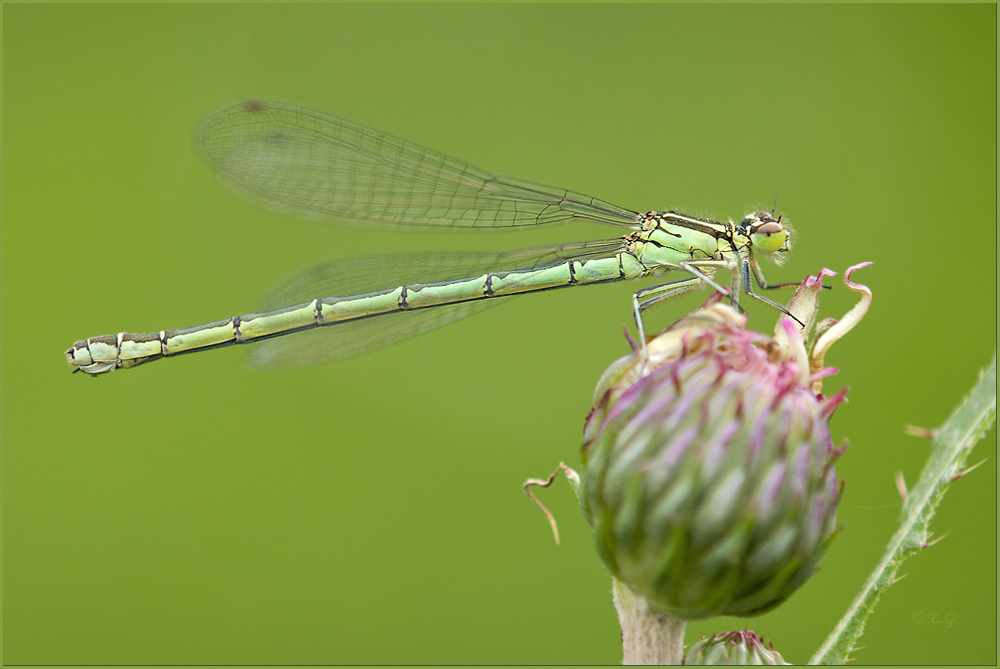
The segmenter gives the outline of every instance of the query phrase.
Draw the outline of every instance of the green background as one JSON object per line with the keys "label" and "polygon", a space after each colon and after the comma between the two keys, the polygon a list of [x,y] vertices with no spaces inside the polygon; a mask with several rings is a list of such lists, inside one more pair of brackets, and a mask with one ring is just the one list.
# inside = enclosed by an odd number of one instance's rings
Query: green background
{"label": "green background", "polygon": [[[825,388],[852,387],[832,424],[835,440],[851,440],[837,472],[847,483],[838,521],[845,527],[818,575],[778,610],[753,620],[710,620],[688,625],[688,643],[712,632],[749,627],[768,638],[791,662],[805,662],[845,610],[893,533],[900,506],[894,474],[916,482],[929,443],[902,434],[904,424],[940,425],[993,353],[996,339],[996,10],[994,6],[4,6],[4,660],[9,663],[617,663],[622,657],[609,580],[564,483],[542,494],[561,522],[563,544],[555,547],[545,521],[520,491],[521,481],[579,461],[582,422],[602,369],[628,350],[622,334],[634,285],[612,285],[531,296],[377,353],[326,367],[274,372],[252,371],[238,346],[93,378],[71,374],[61,353],[76,340],[105,333],[184,327],[253,310],[272,286],[301,268],[336,257],[408,250],[496,250],[612,236],[616,231],[585,223],[517,234],[389,234],[302,223],[252,207],[229,194],[191,152],[189,134],[203,115],[227,101],[254,96],[286,100],[374,127],[501,173],[579,190],[640,211],[659,208],[724,219],[774,205],[796,226],[795,247],[786,266],[765,268],[779,282],[873,260],[854,276],[876,294],[870,316],[826,357],[842,371]],[[992,431],[971,458],[989,461],[953,487],[933,525],[947,539],[905,564],[907,577],[886,595],[853,657],[864,663],[996,663],[996,435]],[[653,331],[697,306],[706,294],[676,301],[649,316]],[[854,303],[837,276],[822,313],[837,318]],[[750,325],[770,332],[775,312],[753,307]]]}

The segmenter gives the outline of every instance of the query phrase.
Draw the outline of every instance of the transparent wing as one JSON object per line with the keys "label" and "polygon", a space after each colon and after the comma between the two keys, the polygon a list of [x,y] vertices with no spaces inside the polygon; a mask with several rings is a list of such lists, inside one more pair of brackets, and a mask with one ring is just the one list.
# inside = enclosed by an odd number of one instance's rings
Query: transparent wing
{"label": "transparent wing", "polygon": [[[415,283],[430,283],[478,276],[493,271],[547,267],[574,259],[604,257],[621,250],[621,240],[609,240],[500,253],[391,256],[341,260],[317,266],[291,278],[266,298],[263,308],[269,310],[322,297],[355,295]],[[251,360],[256,366],[281,367],[311,365],[360,355],[442,326],[507,301],[513,297],[500,297],[411,311],[400,312],[318,328],[293,335],[266,340],[252,347]]]}
{"label": "transparent wing", "polygon": [[229,104],[209,114],[195,131],[194,145],[201,158],[238,194],[268,209],[308,220],[390,228],[434,227],[491,229],[542,225],[570,219],[584,219],[626,227],[635,225],[636,212],[578,193],[493,174],[447,156],[355,124],[279,102],[253,101]]}

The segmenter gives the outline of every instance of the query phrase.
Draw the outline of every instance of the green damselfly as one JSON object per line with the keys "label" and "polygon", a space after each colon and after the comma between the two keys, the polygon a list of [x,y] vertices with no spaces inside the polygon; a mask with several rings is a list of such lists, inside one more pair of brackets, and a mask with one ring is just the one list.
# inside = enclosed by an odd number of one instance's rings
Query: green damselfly
{"label": "green damselfly", "polygon": [[[95,375],[182,353],[266,340],[255,352],[254,361],[263,365],[305,364],[354,356],[457,320],[516,294],[685,272],[687,277],[636,291],[632,310],[644,345],[642,312],[654,304],[707,285],[737,304],[740,290],[787,313],[782,306],[753,292],[751,276],[761,288],[770,288],[757,261],[758,254],[778,258],[791,247],[788,227],[768,212],[755,212],[738,223],[713,221],[673,212],[635,212],[583,194],[493,174],[441,154],[355,124],[279,102],[252,101],[229,104],[210,114],[195,131],[194,143],[202,159],[238,194],[267,208],[303,219],[383,228],[518,229],[571,220],[597,221],[629,231],[614,239],[490,254],[392,256],[343,261],[312,269],[288,282],[273,295],[265,312],[242,315],[186,329],[137,334],[123,332],[76,342],[65,354],[73,370]],[[732,273],[727,287],[714,281],[718,269]]]}

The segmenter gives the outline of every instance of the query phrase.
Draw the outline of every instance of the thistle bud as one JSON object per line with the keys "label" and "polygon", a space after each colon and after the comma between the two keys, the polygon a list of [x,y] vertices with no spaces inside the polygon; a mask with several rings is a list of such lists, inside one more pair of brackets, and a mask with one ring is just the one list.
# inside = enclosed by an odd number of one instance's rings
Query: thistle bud
{"label": "thistle bud", "polygon": [[[660,611],[688,620],[720,615],[751,616],[767,611],[786,599],[818,568],[820,558],[836,534],[836,510],[841,490],[833,466],[843,449],[834,449],[827,424],[844,393],[826,399],[819,391],[819,380],[837,370],[813,368],[820,360],[808,353],[800,332],[790,319],[783,318],[774,339],[746,330],[744,317],[726,305],[716,304],[686,317],[647,343],[645,356],[638,350],[614,364],[603,376],[585,427],[583,503],[594,530],[599,554],[614,576]],[[814,324],[819,280],[804,283],[789,308],[802,323]],[[864,309],[851,312],[852,323],[820,324],[837,338],[861,318],[871,297],[866,287],[848,286],[863,293]],[[830,343],[817,336],[810,350],[825,353]]]}
{"label": "thistle bud", "polygon": [[683,661],[683,665],[787,665],[780,653],[774,650],[773,645],[765,644],[764,640],[752,631],[738,631],[714,635],[702,639],[687,650]]}

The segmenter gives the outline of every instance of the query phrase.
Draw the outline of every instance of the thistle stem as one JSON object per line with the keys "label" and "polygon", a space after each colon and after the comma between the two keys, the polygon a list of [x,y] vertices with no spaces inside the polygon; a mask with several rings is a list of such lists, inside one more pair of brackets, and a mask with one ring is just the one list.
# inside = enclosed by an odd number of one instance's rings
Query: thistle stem
{"label": "thistle stem", "polygon": [[685,621],[670,614],[660,612],[652,609],[646,599],[632,591],[617,579],[613,579],[613,599],[618,612],[622,631],[623,655],[623,665],[680,665],[683,658],[683,644]]}

